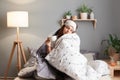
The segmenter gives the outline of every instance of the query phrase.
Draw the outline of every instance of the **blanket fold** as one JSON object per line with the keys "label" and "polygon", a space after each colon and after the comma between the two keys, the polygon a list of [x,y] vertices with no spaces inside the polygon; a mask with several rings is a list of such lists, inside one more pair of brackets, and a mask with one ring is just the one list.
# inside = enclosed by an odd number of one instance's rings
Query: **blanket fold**
{"label": "blanket fold", "polygon": [[80,41],[79,36],[75,33],[71,34],[66,34],[61,37],[56,41],[56,45],[55,47],[45,58],[49,63],[57,69],[65,73],[71,77],[76,80],[99,80],[101,76],[101,74],[99,73],[89,65],[88,66],[88,62],[87,60],[80,52]]}

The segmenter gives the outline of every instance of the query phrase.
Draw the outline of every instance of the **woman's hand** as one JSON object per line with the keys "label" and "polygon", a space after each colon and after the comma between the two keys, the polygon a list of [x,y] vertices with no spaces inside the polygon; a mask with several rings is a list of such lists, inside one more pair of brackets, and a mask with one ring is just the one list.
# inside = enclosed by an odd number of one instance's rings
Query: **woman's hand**
{"label": "woman's hand", "polygon": [[45,42],[47,46],[51,46],[51,42],[49,38],[49,36]]}
{"label": "woman's hand", "polygon": [[51,44],[51,40],[50,42],[49,36],[45,42],[47,46],[47,52],[49,53],[52,49]]}

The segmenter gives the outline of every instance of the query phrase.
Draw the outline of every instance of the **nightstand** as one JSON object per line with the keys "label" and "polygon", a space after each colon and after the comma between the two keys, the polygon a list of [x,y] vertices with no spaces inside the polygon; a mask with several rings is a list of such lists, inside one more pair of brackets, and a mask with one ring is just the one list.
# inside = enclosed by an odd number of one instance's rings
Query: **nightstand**
{"label": "nightstand", "polygon": [[114,77],[115,75],[115,71],[119,72],[118,74],[120,77],[120,65],[115,64],[117,65],[113,66],[111,66],[110,61],[111,60],[103,60],[108,63],[110,71],[111,77]]}
{"label": "nightstand", "polygon": [[120,74],[120,65],[113,66],[109,65],[109,66],[111,73],[111,77],[114,77],[115,73],[115,71],[119,71]]}

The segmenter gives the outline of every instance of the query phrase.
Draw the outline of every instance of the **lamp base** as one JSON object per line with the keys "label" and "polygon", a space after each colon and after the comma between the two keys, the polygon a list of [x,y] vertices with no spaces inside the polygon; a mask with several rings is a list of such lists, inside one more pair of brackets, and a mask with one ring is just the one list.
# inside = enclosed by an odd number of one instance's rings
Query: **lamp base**
{"label": "lamp base", "polygon": [[17,66],[18,72],[21,68],[21,55],[22,55],[24,63],[26,63],[26,58],[23,48],[22,41],[18,40],[16,41],[14,41],[11,53],[9,59],[7,67],[4,78],[6,79],[4,80],[7,80],[7,77],[8,73],[11,63],[14,52],[16,47],[17,47]]}

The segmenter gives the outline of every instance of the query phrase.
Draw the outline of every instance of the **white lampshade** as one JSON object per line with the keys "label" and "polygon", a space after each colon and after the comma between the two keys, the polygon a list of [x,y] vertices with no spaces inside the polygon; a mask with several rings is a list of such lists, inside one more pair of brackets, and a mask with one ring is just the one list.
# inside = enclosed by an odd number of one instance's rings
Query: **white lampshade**
{"label": "white lampshade", "polygon": [[7,12],[7,26],[10,27],[28,27],[28,12],[26,11],[10,11],[12,12]]}

